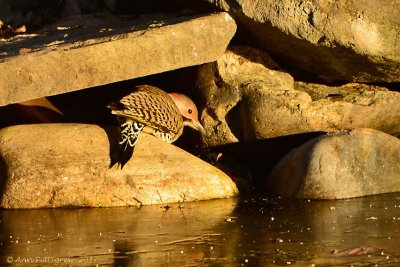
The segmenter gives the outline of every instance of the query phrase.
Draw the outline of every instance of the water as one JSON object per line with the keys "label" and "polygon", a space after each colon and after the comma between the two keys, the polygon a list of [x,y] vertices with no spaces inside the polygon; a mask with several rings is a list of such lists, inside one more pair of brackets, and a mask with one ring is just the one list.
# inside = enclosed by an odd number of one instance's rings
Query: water
{"label": "water", "polygon": [[[387,194],[377,196],[337,201],[323,201],[291,200],[268,198],[255,198],[227,199],[190,203],[184,203],[182,207],[177,204],[140,207],[78,209],[4,210],[0,210],[0,260],[2,265],[47,266],[65,265],[78,266],[106,265],[111,266],[288,266],[400,266],[400,194]],[[370,247],[374,250],[368,255],[338,257],[332,253],[335,249],[344,250],[358,247]]]}

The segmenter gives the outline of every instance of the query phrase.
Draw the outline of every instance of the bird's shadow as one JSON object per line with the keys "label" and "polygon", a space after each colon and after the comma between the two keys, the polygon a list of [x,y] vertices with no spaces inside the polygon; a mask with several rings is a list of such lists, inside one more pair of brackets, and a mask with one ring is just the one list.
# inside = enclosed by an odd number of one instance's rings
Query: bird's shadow
{"label": "bird's shadow", "polygon": [[113,151],[118,142],[118,140],[120,133],[119,127],[116,124],[115,126],[111,125],[99,125],[99,127],[103,129],[107,136],[109,143],[109,149],[110,165],[110,169],[111,167],[112,162],[113,163],[112,157],[113,153]]}

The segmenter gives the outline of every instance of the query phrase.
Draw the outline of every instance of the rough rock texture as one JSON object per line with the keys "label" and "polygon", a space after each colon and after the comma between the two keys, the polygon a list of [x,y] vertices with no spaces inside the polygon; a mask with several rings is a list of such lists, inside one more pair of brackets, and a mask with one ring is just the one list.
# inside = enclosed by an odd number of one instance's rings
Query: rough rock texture
{"label": "rough rock texture", "polygon": [[236,46],[228,48],[228,50],[215,62],[202,65],[199,70],[197,86],[201,95],[205,102],[205,108],[200,112],[202,123],[209,134],[209,138],[205,141],[210,145],[216,145],[235,142],[245,139],[245,135],[249,132],[244,123],[247,117],[242,117],[242,107],[239,105],[246,94],[246,87],[261,83],[272,88],[279,88],[282,90],[293,87],[293,78],[287,73],[273,70],[279,67],[267,54],[255,49],[247,47]]}
{"label": "rough rock texture", "polygon": [[331,135],[327,135],[314,139],[295,149],[285,156],[274,168],[268,180],[268,190],[281,196],[315,199],[338,199],[400,191],[400,139],[375,130],[366,128]]}
{"label": "rough rock texture", "polygon": [[191,17],[146,17],[135,20],[113,20],[109,23],[103,21],[101,25],[96,24],[85,26],[85,19],[71,23],[58,25],[60,28],[35,37],[17,38],[12,41],[4,42],[0,47],[0,106],[46,96],[58,94],[162,72],[213,61],[222,55],[235,32],[236,24],[226,12],[208,15]]}
{"label": "rough rock texture", "polygon": [[179,202],[229,197],[237,193],[236,186],[229,177],[219,170],[188,153],[155,137],[144,134],[140,136],[133,158],[126,164],[122,170],[115,168],[109,169],[110,157],[109,159],[110,141],[115,142],[115,131],[110,130],[106,131],[98,126],[81,124],[34,124],[8,127],[0,131],[0,176],[2,188],[1,208],[28,208],[74,206],[117,206]]}
{"label": "rough rock texture", "polygon": [[210,136],[208,140],[203,140],[210,146],[232,143],[239,141],[248,141],[294,134],[320,131],[327,132],[338,131],[363,127],[378,129],[387,133],[394,134],[400,132],[400,93],[387,90],[386,88],[376,86],[359,84],[346,84],[342,86],[330,86],[298,82],[294,82],[291,76],[277,67],[266,54],[254,49],[243,47],[233,47],[215,62],[203,65],[199,70],[198,85],[206,106],[201,112],[202,121]]}
{"label": "rough rock texture", "polygon": [[299,112],[303,113],[306,121],[314,127],[323,131],[339,131],[344,129],[367,128],[373,128],[391,134],[398,134],[400,131],[400,108],[398,104],[400,100],[400,93],[395,91],[391,91],[384,87],[363,84],[351,83],[340,86],[328,86],[317,84],[295,82],[295,90],[301,91],[307,93],[311,98],[312,102],[305,103],[305,108]]}
{"label": "rough rock texture", "polygon": [[400,22],[397,17],[400,6],[400,1],[372,1],[356,0],[352,1],[342,0],[335,1],[317,0],[298,1],[294,0],[275,1],[271,0],[264,1],[244,0],[235,1],[221,0],[205,0],[226,11],[234,16],[245,35],[252,36],[258,44],[266,49],[278,58],[296,68],[310,72],[326,80],[336,80],[365,82],[380,81],[399,81],[400,73],[400,44],[398,36],[400,29]]}

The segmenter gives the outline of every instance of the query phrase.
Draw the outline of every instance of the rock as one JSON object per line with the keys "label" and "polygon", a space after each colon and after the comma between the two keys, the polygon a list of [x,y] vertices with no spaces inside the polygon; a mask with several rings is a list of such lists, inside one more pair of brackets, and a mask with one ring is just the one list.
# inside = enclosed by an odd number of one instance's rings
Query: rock
{"label": "rock", "polygon": [[39,98],[30,100],[16,104],[8,105],[0,108],[0,117],[3,117],[0,121],[0,129],[8,126],[20,124],[46,123],[57,122],[63,122],[65,118],[62,112],[52,103],[46,98]]}
{"label": "rock", "polygon": [[202,122],[210,135],[208,140],[203,141],[209,146],[213,146],[243,141],[247,142],[262,139],[311,132],[329,132],[362,128],[374,128],[390,134],[400,133],[400,93],[377,86],[351,83],[340,86],[329,86],[318,84],[295,82],[291,76],[278,68],[276,64],[264,53],[254,49],[243,47],[232,47],[220,58],[216,62],[205,64],[200,68],[198,78],[198,87],[205,102],[205,108],[200,112]]}
{"label": "rock", "polygon": [[299,112],[305,114],[306,121],[310,124],[312,128],[325,132],[345,130],[359,128],[371,128],[379,130],[389,134],[396,134],[400,132],[400,108],[398,104],[400,100],[400,93],[395,91],[391,91],[384,87],[363,84],[351,83],[340,86],[329,86],[318,84],[296,82],[294,89],[305,92],[311,97],[312,101],[309,105],[306,104],[304,109]]}
{"label": "rock", "polygon": [[62,27],[58,30],[37,36],[33,38],[20,38],[2,43],[0,51],[0,106],[46,96],[54,95],[77,90],[134,78],[214,61],[222,55],[235,32],[236,25],[232,18],[226,13],[180,17],[176,15],[157,17],[144,16],[137,19],[119,19],[113,18],[108,24],[106,16],[101,25],[89,25],[85,28],[85,20],[83,19],[67,24],[76,26]]}
{"label": "rock", "polygon": [[356,84],[346,84],[338,87],[296,82],[292,88],[280,90],[258,82],[247,86],[246,94],[241,102],[242,118],[246,118],[244,122],[248,130],[247,139],[253,140],[309,132],[331,132],[361,128],[374,128],[393,135],[400,131],[400,108],[398,104],[400,100],[400,93],[390,91],[385,88],[370,85]]}
{"label": "rock", "polygon": [[259,1],[245,0],[239,1],[217,0],[205,0],[221,9],[230,13],[236,20],[243,35],[251,38],[256,41],[258,46],[264,48],[278,59],[289,66],[314,74],[328,81],[371,82],[388,82],[399,81],[400,73],[400,43],[397,37],[400,27],[398,12],[400,8],[400,1],[367,1],[357,0],[349,2],[345,0],[333,1],[318,0],[308,1],[287,0],[283,1]]}
{"label": "rock", "polygon": [[268,190],[281,196],[308,199],[340,199],[400,191],[400,143],[399,139],[376,130],[363,128],[331,135],[325,135],[310,141],[290,152],[275,166],[268,179]]}
{"label": "rock", "polygon": [[215,62],[202,65],[199,69],[197,86],[202,97],[205,101],[205,108],[200,112],[202,123],[209,134],[209,138],[205,142],[210,146],[236,142],[244,139],[248,132],[245,126],[245,122],[246,118],[241,116],[242,110],[241,101],[246,95],[246,86],[262,83],[264,85],[282,89],[293,87],[293,78],[285,72],[272,70],[279,67],[267,54],[252,48],[241,46],[232,46]]}
{"label": "rock", "polygon": [[30,208],[76,206],[99,207],[156,204],[200,200],[229,197],[237,194],[237,188],[230,178],[221,171],[186,152],[157,138],[145,134],[141,135],[132,158],[122,170],[115,167],[109,169],[110,157],[109,159],[110,143],[116,140],[115,131],[105,130],[98,126],[81,124],[36,124],[7,127],[0,131],[0,176],[2,188],[1,208]]}

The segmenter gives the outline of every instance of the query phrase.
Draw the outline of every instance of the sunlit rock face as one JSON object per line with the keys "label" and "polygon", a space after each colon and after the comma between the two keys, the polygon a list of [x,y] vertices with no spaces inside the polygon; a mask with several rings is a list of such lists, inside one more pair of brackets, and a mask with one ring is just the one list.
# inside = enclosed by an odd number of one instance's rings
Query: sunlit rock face
{"label": "sunlit rock face", "polygon": [[[400,133],[400,116],[399,109],[400,93],[381,86],[360,83],[326,84],[298,81],[271,59],[266,52],[248,47],[231,45],[222,57],[215,62],[202,65],[198,73],[197,87],[204,102],[203,108],[200,110],[201,120],[209,135],[203,140],[207,147],[214,147],[215,151],[227,151],[221,158],[221,162],[229,156],[230,151],[240,158],[238,166],[248,166],[250,176],[268,184],[259,186],[272,193],[288,197],[329,199],[344,198],[390,192],[400,190],[394,183],[396,175],[396,160],[382,154],[387,149],[395,149],[398,139],[394,137]],[[281,160],[281,157],[300,144],[295,142],[295,137],[305,136],[304,143],[321,133],[329,133],[326,138],[343,142],[341,155],[335,149],[335,141],[331,141],[323,151],[323,173],[318,173],[319,160],[313,148],[306,144],[306,148],[294,151]],[[376,186],[371,182],[378,181],[380,175],[383,182]],[[385,172],[380,172],[380,163],[386,166]],[[347,135],[350,130],[352,139],[347,141]],[[343,131],[347,134],[332,135]],[[278,166],[270,167],[280,160]],[[357,130],[367,127],[371,130]],[[365,162],[363,156],[369,157]],[[269,177],[272,169],[274,173]]]}
{"label": "sunlit rock face", "polygon": [[311,199],[338,199],[400,191],[399,175],[400,171],[400,142],[398,138],[386,134],[379,131],[365,128],[331,135],[327,135],[314,139],[295,149],[285,156],[274,168],[268,180],[268,189],[274,193],[284,196]]}
{"label": "sunlit rock face", "polygon": [[155,137],[145,134],[139,139],[133,156],[121,171],[116,165],[110,169],[110,148],[116,141],[117,137],[112,129],[104,129],[96,125],[80,124],[36,124],[6,127],[0,131],[0,178],[2,189],[1,208],[31,208],[71,206],[80,207],[99,207],[159,204],[230,197],[237,194],[237,188],[230,178],[221,171],[187,152],[182,150]]}
{"label": "sunlit rock face", "polygon": [[[351,144],[339,131],[347,131],[356,137],[360,128],[368,128],[378,136],[375,141],[379,144],[382,135],[400,136],[400,67],[398,1],[294,0],[271,1],[229,0],[150,0],[143,4],[126,1],[45,0],[40,11],[28,7],[39,1],[5,1],[0,12],[0,128],[23,123],[80,122],[75,125],[59,124],[19,126],[0,130],[0,178],[0,189],[4,189],[1,205],[7,208],[78,206],[109,206],[155,204],[225,197],[237,194],[237,188],[230,178],[247,190],[258,189],[264,193],[267,189],[285,196],[321,198],[342,198],[386,192],[390,185],[385,182],[382,187],[366,186],[355,193],[357,185],[344,182],[331,191],[320,188],[332,188],[332,179],[339,179],[326,170],[337,170],[345,176],[355,175],[353,180],[364,181],[378,176],[363,163],[363,153],[372,158],[389,160],[372,144],[369,149],[353,140]],[[184,152],[148,136],[142,137],[133,158],[122,171],[108,168],[111,140],[106,125],[116,123],[104,107],[138,84],[149,84],[190,95],[196,103],[208,135],[203,137],[203,148],[191,139],[180,139],[176,145],[196,153],[224,171],[227,175]],[[296,173],[297,184],[285,176],[286,171],[302,166],[315,155],[314,150],[303,152],[300,157],[288,155],[271,171],[282,158],[293,149],[326,132],[344,143],[342,156],[352,162],[359,162],[357,171],[348,171],[347,162],[324,156],[320,163],[327,174],[319,180],[302,169]],[[384,179],[390,179],[395,171],[386,170]],[[57,116],[45,113],[43,107],[52,109]],[[327,147],[327,154],[333,157],[337,151]],[[15,108],[21,111],[22,120],[18,120]],[[371,159],[370,165],[379,169],[379,164]],[[190,10],[174,3],[191,5]],[[101,127],[85,124],[95,123]]]}
{"label": "sunlit rock face", "polygon": [[198,86],[201,95],[205,102],[204,108],[201,112],[202,122],[209,134],[209,138],[204,140],[208,146],[212,146],[245,141],[245,142],[309,132],[333,132],[364,127],[377,129],[390,134],[400,133],[400,108],[398,104],[400,100],[400,93],[389,90],[383,87],[362,84],[350,83],[339,86],[332,86],[294,81],[293,77],[279,67],[265,52],[247,47],[230,47],[222,57],[215,62],[206,64],[200,68],[198,78]]}
{"label": "sunlit rock face", "polygon": [[[162,19],[153,15],[148,15],[141,18],[123,19],[119,17],[104,16],[99,18],[84,19],[80,17],[72,19],[66,25],[79,25],[69,27],[62,41],[58,40],[59,31],[52,28],[65,27],[65,22],[54,25],[47,31],[38,32],[37,38],[16,38],[1,43],[0,58],[1,69],[0,76],[0,106],[38,98],[60,94],[150,75],[213,61],[222,55],[236,30],[236,24],[229,14],[222,12],[213,14],[190,16],[180,16],[176,14],[165,15]],[[76,40],[75,34],[79,35],[82,40]],[[159,24],[152,22],[160,20]],[[80,28],[84,32],[77,32]],[[110,30],[104,31],[105,27]]]}
{"label": "sunlit rock face", "polygon": [[208,2],[222,10],[230,12],[236,18],[241,33],[256,42],[258,46],[262,47],[272,54],[281,63],[285,63],[285,66],[301,70],[326,81],[371,82],[390,82],[399,80],[400,70],[400,43],[397,37],[400,27],[398,16],[400,5],[399,1],[366,1],[358,0],[349,2],[345,0],[333,1],[318,0],[310,1],[287,0],[281,1],[255,1],[251,0],[231,1],[224,0],[220,1],[207,0],[201,2]]}

